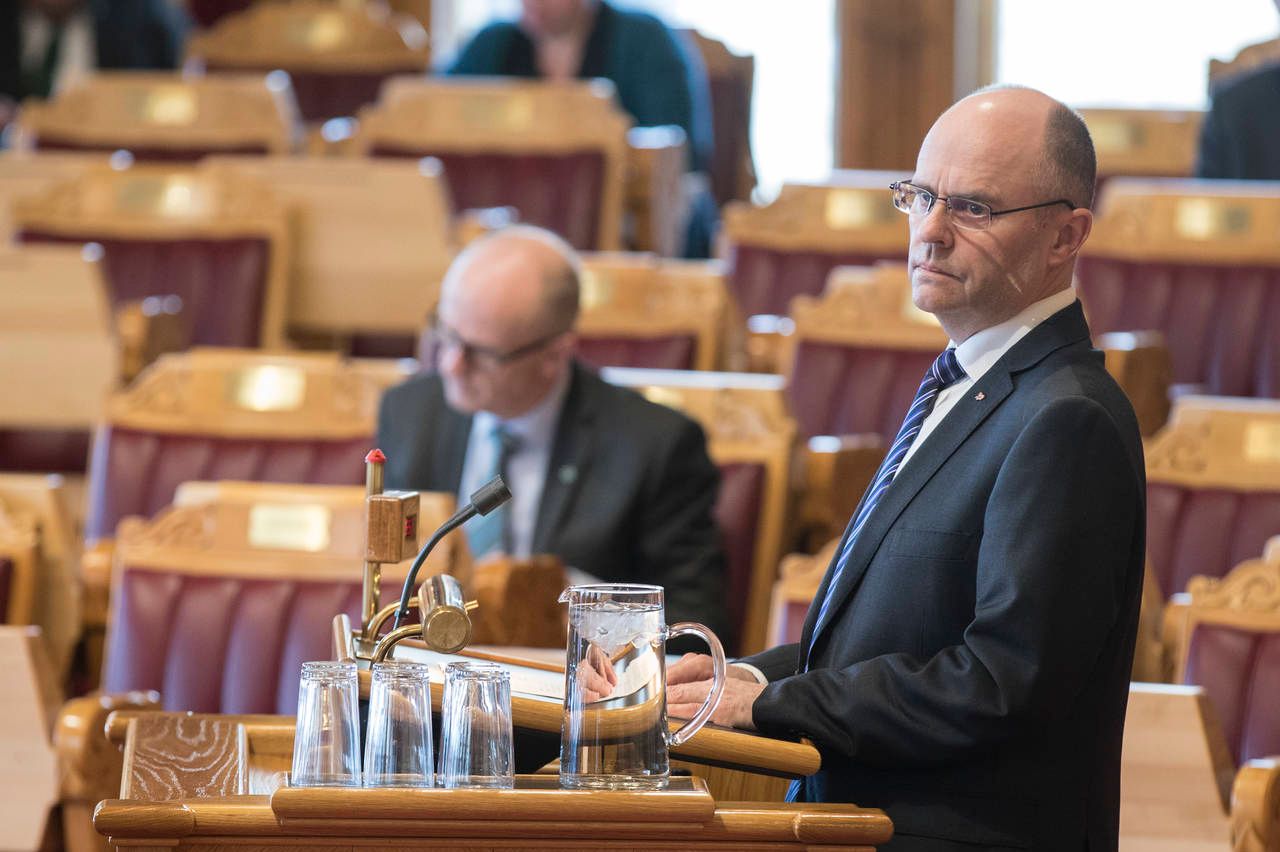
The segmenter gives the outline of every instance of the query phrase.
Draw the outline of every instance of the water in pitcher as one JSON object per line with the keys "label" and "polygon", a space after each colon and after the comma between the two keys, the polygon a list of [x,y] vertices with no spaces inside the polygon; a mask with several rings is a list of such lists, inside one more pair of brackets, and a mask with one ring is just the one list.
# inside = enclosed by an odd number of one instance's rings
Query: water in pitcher
{"label": "water in pitcher", "polygon": [[667,786],[668,774],[665,692],[665,629],[662,605],[647,603],[597,602],[573,605],[569,614],[569,639],[566,671],[565,732],[561,756],[561,783],[567,787],[603,789],[637,788],[650,790]]}

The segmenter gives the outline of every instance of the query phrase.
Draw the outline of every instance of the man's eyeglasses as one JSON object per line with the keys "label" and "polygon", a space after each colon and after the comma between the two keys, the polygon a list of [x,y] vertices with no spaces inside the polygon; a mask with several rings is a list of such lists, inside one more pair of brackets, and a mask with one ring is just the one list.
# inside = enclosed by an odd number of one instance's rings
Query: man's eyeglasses
{"label": "man's eyeglasses", "polygon": [[969,230],[986,230],[990,225],[993,217],[1063,204],[1070,209],[1075,209],[1075,205],[1067,199],[1059,199],[1026,206],[996,211],[984,202],[955,196],[940,197],[927,190],[904,181],[896,181],[890,185],[894,206],[903,213],[922,216],[928,215],[936,202],[941,201],[952,221],[958,227]]}
{"label": "man's eyeglasses", "polygon": [[512,349],[505,351],[467,341],[440,320],[438,316],[433,315],[430,319],[429,329],[432,342],[441,349],[452,348],[458,349],[464,362],[474,368],[484,370],[492,370],[532,354],[548,345],[563,334],[566,330],[559,330]]}

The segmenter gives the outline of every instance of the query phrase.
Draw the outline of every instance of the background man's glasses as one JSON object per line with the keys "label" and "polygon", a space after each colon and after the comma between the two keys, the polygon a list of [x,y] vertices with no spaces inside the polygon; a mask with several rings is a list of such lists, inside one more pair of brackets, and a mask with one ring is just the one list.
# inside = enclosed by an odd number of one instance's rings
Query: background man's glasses
{"label": "background man's glasses", "polygon": [[936,202],[942,201],[953,223],[958,227],[969,230],[986,230],[990,225],[993,217],[1063,204],[1070,209],[1075,209],[1075,205],[1067,199],[1059,199],[1026,206],[997,211],[984,202],[954,196],[941,198],[922,188],[902,180],[890,184],[894,206],[903,213],[922,216],[928,215]]}
{"label": "background man's glasses", "polygon": [[432,340],[439,349],[454,348],[459,350],[462,360],[471,367],[482,370],[492,370],[531,354],[545,347],[563,334],[564,330],[554,332],[509,350],[504,350],[468,342],[433,314],[430,321],[430,333]]}

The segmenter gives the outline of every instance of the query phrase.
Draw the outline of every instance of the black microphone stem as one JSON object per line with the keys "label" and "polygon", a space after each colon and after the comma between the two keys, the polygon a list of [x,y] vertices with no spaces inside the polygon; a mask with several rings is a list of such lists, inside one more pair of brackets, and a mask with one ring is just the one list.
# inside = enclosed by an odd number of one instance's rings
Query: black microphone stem
{"label": "black microphone stem", "polygon": [[[417,555],[407,575],[403,586],[399,604],[391,630],[399,628],[402,618],[408,614],[408,603],[415,585],[417,575],[426,558],[442,538],[455,529],[475,514],[474,508],[469,505],[445,522],[431,537]],[[372,641],[377,637],[366,637]]]}

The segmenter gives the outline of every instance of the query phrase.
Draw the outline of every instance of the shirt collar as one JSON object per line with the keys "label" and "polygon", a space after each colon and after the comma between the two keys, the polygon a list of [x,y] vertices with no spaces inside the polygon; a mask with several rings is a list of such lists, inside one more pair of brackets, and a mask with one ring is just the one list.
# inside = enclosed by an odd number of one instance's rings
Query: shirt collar
{"label": "shirt collar", "polygon": [[969,378],[976,380],[983,375],[1015,344],[1035,327],[1074,302],[1077,297],[1074,287],[1069,287],[1032,304],[1008,320],[975,333],[958,345],[952,342],[948,345],[955,346],[957,359]]}

